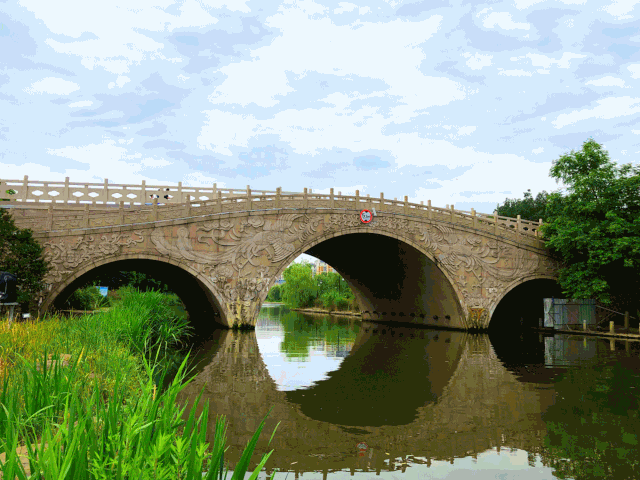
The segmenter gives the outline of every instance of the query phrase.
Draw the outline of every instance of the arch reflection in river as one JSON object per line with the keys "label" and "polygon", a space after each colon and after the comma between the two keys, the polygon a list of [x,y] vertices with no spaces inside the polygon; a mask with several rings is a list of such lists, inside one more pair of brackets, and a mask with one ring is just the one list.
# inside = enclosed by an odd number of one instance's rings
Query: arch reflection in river
{"label": "arch reflection in river", "polygon": [[[300,316],[298,320],[287,317],[285,310],[269,309],[270,314],[263,313],[254,332],[222,331],[217,349],[204,361],[200,372],[181,394],[180,400],[193,400],[204,386],[203,400],[210,401],[209,438],[213,438],[216,414],[225,414],[229,420],[227,459],[233,464],[238,461],[242,450],[269,409],[275,406],[264,430],[270,432],[281,421],[271,446],[276,449],[266,466],[267,470],[326,471],[364,469],[356,447],[362,441],[368,445],[366,468],[383,469],[390,457],[416,457],[444,461],[478,454],[505,444],[529,449],[541,444],[544,428],[540,415],[553,401],[553,392],[540,392],[528,384],[521,383],[498,360],[486,335],[395,327],[366,322],[325,319],[318,321]],[[318,370],[313,357],[336,331],[345,336],[348,353],[345,357],[325,355]],[[278,372],[285,361],[297,367],[296,384],[279,381]],[[265,452],[269,434],[258,443],[255,460]]]}

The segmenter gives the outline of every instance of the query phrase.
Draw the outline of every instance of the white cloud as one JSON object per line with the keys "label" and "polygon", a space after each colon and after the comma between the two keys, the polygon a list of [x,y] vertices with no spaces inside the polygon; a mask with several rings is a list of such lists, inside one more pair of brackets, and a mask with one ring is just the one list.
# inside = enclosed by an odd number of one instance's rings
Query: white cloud
{"label": "white cloud", "polygon": [[592,118],[609,119],[630,115],[640,112],[640,98],[634,98],[627,96],[622,97],[611,97],[601,100],[597,100],[598,106],[592,109],[584,109],[566,114],[560,114],[552,123],[557,130],[568,125],[572,125],[579,121]]}
{"label": "white cloud", "polygon": [[361,28],[355,29],[348,25],[336,26],[328,17],[310,21],[306,3],[298,2],[296,6],[283,11],[267,19],[267,27],[279,29],[282,33],[271,44],[251,51],[254,61],[241,61],[224,66],[218,70],[228,78],[208,97],[213,104],[239,104],[245,106],[253,102],[262,107],[270,107],[277,104],[276,96],[283,96],[292,91],[285,72],[292,72],[302,78],[307,71],[340,76],[354,75],[382,80],[391,87],[385,91],[385,95],[395,95],[405,99],[406,106],[394,109],[399,115],[436,105],[444,105],[467,96],[465,89],[457,82],[444,77],[428,77],[418,70],[425,57],[422,49],[415,47],[429,40],[438,30],[443,17],[436,15],[419,22],[408,22],[396,20],[385,23],[361,23]]}
{"label": "white cloud", "polygon": [[223,7],[231,11],[240,11],[244,13],[249,13],[252,11],[246,4],[248,0],[202,0],[204,4],[218,9]]}
{"label": "white cloud", "polygon": [[465,126],[460,128],[459,128],[457,132],[458,135],[465,136],[469,135],[475,131],[476,130],[476,126]]}
{"label": "white cloud", "polygon": [[512,76],[526,76],[531,77],[533,73],[525,71],[521,69],[515,70],[504,70],[500,68],[499,69],[499,75]]}
{"label": "white cloud", "polygon": [[76,102],[69,104],[70,109],[71,108],[82,107],[88,107],[92,105],[94,103],[91,101],[78,101],[80,102]]}
{"label": "white cloud", "polygon": [[473,70],[480,70],[484,67],[492,65],[491,59],[493,58],[493,55],[484,55],[477,53],[472,57],[468,58],[466,65]]}
{"label": "white cloud", "polygon": [[191,77],[187,77],[182,74],[179,74],[177,78],[184,82],[190,78]]}
{"label": "white cloud", "polygon": [[560,68],[566,69],[570,68],[570,61],[573,59],[584,58],[588,55],[577,54],[568,52],[564,52],[561,58],[557,60],[547,56],[546,55],[529,53],[523,56],[511,57],[510,60],[515,61],[521,60],[527,58],[531,60],[531,64],[535,67],[541,67],[546,70],[550,68],[551,65],[555,64]]}
{"label": "white cloud", "polygon": [[38,94],[49,93],[47,94],[67,95],[81,88],[76,83],[59,78],[53,77],[47,77],[39,81],[32,83],[31,87],[24,88],[24,91],[32,95],[37,93]]}
{"label": "white cloud", "polygon": [[640,64],[632,64],[627,67],[628,69],[631,73],[631,77],[632,79],[636,79],[640,78]]}
{"label": "white cloud", "polygon": [[[494,28],[496,25],[505,30],[512,30],[516,29],[529,30],[531,26],[527,23],[517,23],[513,21],[510,13],[506,12],[492,12],[483,19],[483,26],[486,28]],[[484,13],[488,9],[483,10],[476,15],[479,16]]]}
{"label": "white cloud", "polygon": [[334,8],[334,13],[337,14],[341,14],[346,12],[350,12],[358,8],[358,6],[354,4],[346,2],[340,2],[338,3],[339,7],[335,9]]}
{"label": "white cloud", "polygon": [[602,87],[610,87],[612,86],[624,88],[630,88],[625,86],[624,80],[610,76],[607,76],[602,78],[586,82],[586,85],[592,85]]}
{"label": "white cloud", "polygon": [[117,86],[121,89],[126,83],[130,82],[130,78],[129,77],[121,75],[117,77],[116,82],[111,82],[108,84],[108,88],[111,89]]}
{"label": "white cloud", "polygon": [[633,15],[625,15],[634,10],[635,4],[636,6],[640,1],[640,0],[613,0],[611,4],[607,6],[601,8],[598,10],[603,10],[610,14],[618,20],[630,19],[633,18]]}
{"label": "white cloud", "polygon": [[359,15],[363,15],[367,13],[371,12],[371,11],[370,7],[366,6],[368,7],[360,7],[359,10]]}
{"label": "white cloud", "polygon": [[532,150],[532,154],[533,153],[537,155],[543,152],[544,152],[544,147],[539,147],[537,148]]}
{"label": "white cloud", "polygon": [[153,0],[142,0],[133,4],[128,0],[114,0],[106,2],[77,2],[73,0],[61,0],[54,2],[42,2],[38,0],[20,0],[20,5],[33,13],[36,18],[42,20],[48,29],[55,34],[77,38],[84,32],[93,33],[97,38],[82,41],[61,42],[48,37],[45,41],[55,52],[82,57],[81,64],[91,70],[96,66],[100,66],[110,73],[121,74],[128,72],[130,64],[156,58],[168,60],[159,52],[165,45],[140,32],[149,31],[155,32],[172,31],[177,28],[193,28],[214,25],[218,20],[205,11],[198,0],[187,0],[180,6],[180,14],[176,16],[164,11],[172,2],[164,1],[164,6],[160,7]]}

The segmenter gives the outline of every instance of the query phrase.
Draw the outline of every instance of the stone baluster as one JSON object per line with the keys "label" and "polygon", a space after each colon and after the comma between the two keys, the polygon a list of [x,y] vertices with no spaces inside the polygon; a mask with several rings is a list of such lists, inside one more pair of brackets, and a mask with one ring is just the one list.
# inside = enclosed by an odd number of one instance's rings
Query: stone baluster
{"label": "stone baluster", "polygon": [[71,201],[70,194],[69,177],[65,177],[65,185],[63,193],[63,197],[62,199],[65,203],[69,203],[70,199]]}
{"label": "stone baluster", "polygon": [[477,229],[477,219],[476,212],[474,208],[471,208],[471,213],[473,224],[473,228],[476,229]]}
{"label": "stone baluster", "polygon": [[22,199],[20,199],[24,202],[26,202],[28,197],[28,175],[25,175],[23,180]]}
{"label": "stone baluster", "polygon": [[178,203],[182,203],[184,202],[183,198],[182,187],[182,181],[178,182],[178,186],[177,201]]}
{"label": "stone baluster", "polygon": [[212,195],[211,200],[216,199],[217,195],[217,183],[213,183]]}
{"label": "stone baluster", "polygon": [[452,203],[450,206],[450,211],[451,221],[453,224],[454,220],[454,215],[455,217],[454,210],[454,206]]}
{"label": "stone baluster", "polygon": [[141,205],[143,206],[147,203],[146,200],[147,199],[146,194],[146,181],[144,180],[142,180],[141,191]]}
{"label": "stone baluster", "polygon": [[359,190],[356,190],[355,193],[355,206],[356,210],[360,210],[360,209]]}
{"label": "stone baluster", "polygon": [[276,201],[275,199],[276,205],[275,203],[276,208],[281,208],[281,187],[277,187],[276,192]]}
{"label": "stone baluster", "polygon": [[517,217],[517,233],[519,236],[522,232],[521,227],[521,215],[518,214]]}
{"label": "stone baluster", "polygon": [[122,225],[125,223],[124,212],[124,202],[122,199],[119,203],[119,224]]}
{"label": "stone baluster", "polygon": [[303,194],[303,204],[304,208],[308,208],[308,190],[305,186]]}
{"label": "stone baluster", "polygon": [[157,197],[153,199],[152,212],[153,210],[153,221],[157,221],[158,219],[158,199]]}
{"label": "stone baluster", "polygon": [[106,177],[104,180],[103,194],[104,196],[104,202],[105,206],[108,202],[109,200],[108,179]]}
{"label": "stone baluster", "polygon": [[428,210],[428,218],[431,220],[433,216],[433,214],[431,200],[428,200],[427,206]]}
{"label": "stone baluster", "polygon": [[409,207],[408,200],[408,196],[404,196],[404,200],[403,213],[406,215],[410,214],[409,213]]}
{"label": "stone baluster", "polygon": [[216,205],[215,209],[216,213],[221,213],[222,211],[222,192],[218,190],[217,193],[216,201]]}
{"label": "stone baluster", "polygon": [[494,234],[497,235],[498,233],[498,213],[496,209],[494,212]]}
{"label": "stone baluster", "polygon": [[380,194],[380,202],[379,209],[381,212],[384,211],[384,194],[382,191]]}
{"label": "stone baluster", "polygon": [[247,197],[246,208],[248,211],[253,210],[253,202],[251,196],[251,189],[249,185],[247,185]]}
{"label": "stone baluster", "polygon": [[185,204],[185,211],[184,213],[185,217],[190,217],[191,215],[191,195],[189,194],[188,193],[187,198]]}
{"label": "stone baluster", "polygon": [[334,208],[335,204],[334,192],[334,188],[330,188],[330,208]]}

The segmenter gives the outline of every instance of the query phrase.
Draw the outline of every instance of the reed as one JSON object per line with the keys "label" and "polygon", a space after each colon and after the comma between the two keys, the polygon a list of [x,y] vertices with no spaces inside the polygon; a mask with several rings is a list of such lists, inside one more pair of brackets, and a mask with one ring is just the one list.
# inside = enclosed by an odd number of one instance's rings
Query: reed
{"label": "reed", "polygon": [[[38,321],[17,323],[10,329],[3,325],[0,331],[0,477],[6,479],[129,479],[202,479],[204,471],[208,479],[227,477],[230,468],[224,461],[226,434],[226,419],[217,417],[213,446],[206,442],[208,403],[199,417],[195,418],[202,391],[191,408],[187,421],[183,420],[186,407],[176,403],[177,394],[192,380],[186,370],[189,353],[183,359],[174,378],[165,390],[157,387],[165,384],[166,369],[162,368],[163,359],[171,355],[189,330],[185,322],[172,316],[167,310],[167,301],[154,292],[124,291],[110,311],[66,319],[50,316]],[[247,447],[233,473],[232,480],[243,479],[264,424],[263,420]],[[255,479],[269,457],[266,453],[250,477]],[[17,451],[21,445],[26,448],[26,461],[21,461]]]}

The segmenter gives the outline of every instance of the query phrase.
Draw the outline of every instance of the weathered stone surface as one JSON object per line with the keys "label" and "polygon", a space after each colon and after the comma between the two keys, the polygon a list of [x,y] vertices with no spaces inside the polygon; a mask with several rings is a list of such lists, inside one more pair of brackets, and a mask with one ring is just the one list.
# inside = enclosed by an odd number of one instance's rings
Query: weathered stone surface
{"label": "weathered stone surface", "polygon": [[[97,228],[37,233],[36,237],[44,244],[46,255],[54,267],[47,280],[49,287],[43,298],[42,308],[47,309],[56,297],[74,280],[97,266],[124,259],[151,259],[178,266],[197,278],[211,293],[221,311],[220,321],[225,325],[254,325],[260,306],[278,275],[301,253],[330,239],[349,234],[375,234],[396,239],[418,251],[428,259],[430,268],[437,268],[450,284],[460,315],[449,319],[449,326],[464,328],[485,328],[500,299],[510,290],[522,282],[536,278],[555,279],[558,266],[550,257],[537,238],[527,237],[520,245],[511,235],[507,238],[463,225],[418,217],[381,213],[369,224],[361,224],[357,211],[322,209],[276,209],[264,211],[251,211],[205,215],[180,219],[123,225],[106,233]],[[374,310],[375,298],[365,290],[367,279],[358,279],[352,275],[352,285],[364,286],[358,298],[363,310]],[[339,272],[341,265],[333,265]],[[423,323],[430,323],[428,315]]]}

